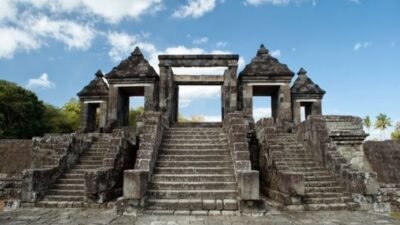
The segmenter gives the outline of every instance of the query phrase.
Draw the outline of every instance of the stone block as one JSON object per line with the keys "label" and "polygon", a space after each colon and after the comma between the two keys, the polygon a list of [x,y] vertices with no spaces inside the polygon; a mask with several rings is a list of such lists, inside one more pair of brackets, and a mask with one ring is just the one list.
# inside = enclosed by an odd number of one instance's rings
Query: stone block
{"label": "stone block", "polygon": [[216,210],[223,210],[224,209],[223,202],[222,200],[218,199],[216,201]]}
{"label": "stone block", "polygon": [[236,151],[234,152],[235,158],[235,160],[240,160],[238,161],[245,160],[250,160],[250,152],[248,151]]}
{"label": "stone block", "polygon": [[236,162],[235,160],[236,171],[247,170],[251,170],[251,162],[248,160],[237,160]]}
{"label": "stone block", "polygon": [[238,208],[238,204],[236,200],[230,199],[224,199],[223,202],[223,206],[224,210],[237,210]]}
{"label": "stone block", "polygon": [[146,170],[128,170],[124,171],[123,193],[124,198],[129,199],[142,199],[144,196],[147,190],[148,180],[149,176],[149,172]]}
{"label": "stone block", "polygon": [[212,199],[208,200],[203,200],[203,209],[206,210],[215,210],[216,208],[216,203],[215,199]]}
{"label": "stone block", "polygon": [[237,142],[237,140],[233,139],[235,142],[233,144],[233,148],[234,152],[241,151],[249,151],[248,143],[246,142]]}
{"label": "stone block", "polygon": [[259,172],[254,170],[250,171],[239,171],[238,174],[238,179],[239,193],[242,200],[258,200],[260,196],[259,195]]}

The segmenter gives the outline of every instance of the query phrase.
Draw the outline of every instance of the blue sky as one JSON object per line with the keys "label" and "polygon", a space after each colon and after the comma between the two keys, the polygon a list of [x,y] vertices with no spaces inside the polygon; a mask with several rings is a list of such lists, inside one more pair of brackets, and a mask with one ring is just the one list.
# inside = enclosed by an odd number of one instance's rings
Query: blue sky
{"label": "blue sky", "polygon": [[[164,53],[174,54],[229,53],[239,54],[241,67],[250,61],[263,42],[277,58],[295,72],[304,67],[312,79],[327,91],[323,106],[325,114],[348,114],[361,116],[370,115],[374,117],[381,112],[388,114],[394,121],[400,121],[400,106],[397,102],[400,85],[400,1],[396,0],[191,0],[115,0],[111,1],[103,0],[0,0],[0,78],[15,82],[36,92],[42,101],[61,106],[93,78],[96,70],[100,69],[107,73],[131,52],[135,46],[139,45],[152,65],[157,65],[156,55]],[[220,114],[220,102],[218,88],[195,89],[186,87],[181,93],[181,113],[186,116],[202,115],[209,119],[216,119]],[[265,100],[256,99],[254,109],[258,116],[267,113],[268,105]],[[214,70],[204,71],[195,68],[185,72],[214,73]]]}

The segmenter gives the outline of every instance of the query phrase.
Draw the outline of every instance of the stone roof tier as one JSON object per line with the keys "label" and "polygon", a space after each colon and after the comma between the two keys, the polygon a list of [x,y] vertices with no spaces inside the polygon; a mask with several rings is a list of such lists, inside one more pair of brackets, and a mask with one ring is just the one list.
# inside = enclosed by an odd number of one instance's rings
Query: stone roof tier
{"label": "stone roof tier", "polygon": [[121,62],[118,66],[113,68],[111,72],[110,72],[105,76],[109,79],[115,79],[146,78],[158,78],[158,74],[154,69],[144,57],[142,53],[138,47],[136,47],[129,57]]}
{"label": "stone roof tier", "polygon": [[313,95],[317,96],[322,97],[326,92],[311,80],[307,75],[307,71],[302,68],[301,68],[299,72],[298,73],[298,77],[291,88],[291,93],[294,95]]}
{"label": "stone roof tier", "polygon": [[101,70],[97,71],[95,75],[96,77],[86,86],[78,93],[79,98],[80,97],[92,97],[99,96],[101,97],[108,96],[108,92],[109,88],[106,80],[102,72],[100,71]]}
{"label": "stone roof tier", "polygon": [[295,74],[290,70],[286,64],[280,63],[278,59],[275,58],[270,54],[268,49],[266,49],[264,45],[261,45],[259,50],[257,52],[257,56],[252,59],[251,63],[246,66],[239,76],[258,76],[277,77],[281,76],[284,77],[288,77],[291,79]]}

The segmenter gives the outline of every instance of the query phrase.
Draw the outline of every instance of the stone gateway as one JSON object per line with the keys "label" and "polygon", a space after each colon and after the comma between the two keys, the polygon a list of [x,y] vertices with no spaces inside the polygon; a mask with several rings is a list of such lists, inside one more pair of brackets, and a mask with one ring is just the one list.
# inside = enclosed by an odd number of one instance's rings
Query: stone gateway
{"label": "stone gateway", "polygon": [[[361,118],[349,116],[323,116],[322,104],[325,91],[310,79],[302,67],[297,74],[297,78],[292,82],[295,75],[288,67],[273,57],[262,44],[253,59],[242,71],[238,72],[239,55],[159,55],[159,75],[137,47],[126,59],[108,73],[97,72],[94,79],[78,93],[81,105],[80,130],[73,134],[57,135],[53,134],[33,139],[31,167],[20,173],[22,206],[70,208],[85,207],[116,207],[120,212],[132,213],[143,209],[148,212],[208,215],[227,213],[234,211],[243,213],[256,211],[261,212],[269,201],[289,210],[347,210],[370,209],[386,203],[378,201],[379,189],[378,176],[373,168],[379,168],[379,156],[375,156],[372,168],[364,155],[363,142],[368,135],[363,131]],[[188,123],[178,122],[179,89],[180,85],[212,85],[221,87],[221,123]],[[272,117],[255,121],[253,117],[253,100],[255,96],[271,96]],[[225,67],[222,75],[175,75],[173,67]],[[133,96],[144,96],[144,113],[137,119],[135,128],[129,127],[129,99]]]}

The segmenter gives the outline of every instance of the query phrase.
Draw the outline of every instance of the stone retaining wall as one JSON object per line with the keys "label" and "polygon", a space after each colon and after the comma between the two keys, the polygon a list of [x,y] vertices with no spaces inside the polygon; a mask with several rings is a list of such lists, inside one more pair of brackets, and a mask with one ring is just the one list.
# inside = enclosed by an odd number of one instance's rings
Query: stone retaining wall
{"label": "stone retaining wall", "polygon": [[372,170],[378,174],[378,181],[382,183],[400,183],[400,141],[386,141],[382,142],[378,141],[368,141],[364,143],[364,152],[365,156],[369,163]]}
{"label": "stone retaining wall", "polygon": [[32,140],[14,139],[4,139],[0,141],[0,173],[7,174],[11,176],[20,174],[23,170],[31,167]]}

